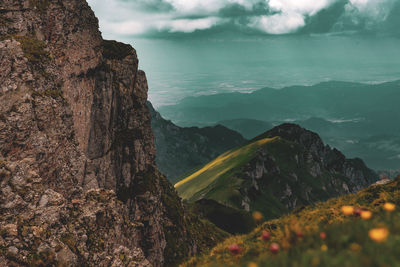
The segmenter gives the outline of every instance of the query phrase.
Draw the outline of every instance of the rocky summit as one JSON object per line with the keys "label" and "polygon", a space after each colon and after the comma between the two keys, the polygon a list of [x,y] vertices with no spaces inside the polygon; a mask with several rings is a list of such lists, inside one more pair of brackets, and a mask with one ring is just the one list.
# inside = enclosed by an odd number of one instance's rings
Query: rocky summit
{"label": "rocky summit", "polygon": [[[186,257],[216,243],[224,235],[212,226],[185,212],[183,206],[174,189],[157,169],[155,162],[155,151],[150,122],[150,114],[146,105],[148,88],[145,73],[138,69],[138,59],[135,51],[131,46],[116,42],[103,40],[99,31],[97,19],[85,0],[60,1],[56,0],[1,0],[0,5],[0,236],[0,266],[34,265],[43,266],[57,265],[64,266],[166,266],[175,265]],[[199,237],[200,229],[207,229],[208,237]]]}

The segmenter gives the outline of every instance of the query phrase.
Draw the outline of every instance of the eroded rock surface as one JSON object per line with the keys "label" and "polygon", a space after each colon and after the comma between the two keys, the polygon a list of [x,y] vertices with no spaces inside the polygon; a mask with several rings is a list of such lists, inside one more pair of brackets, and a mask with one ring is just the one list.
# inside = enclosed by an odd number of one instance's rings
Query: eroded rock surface
{"label": "eroded rock surface", "polygon": [[131,46],[112,41],[103,40],[98,29],[98,21],[85,0],[62,1],[56,0],[3,0],[0,4],[0,211],[0,265],[60,264],[64,266],[91,265],[122,266],[171,265],[219,240],[212,235],[205,241],[189,229],[206,225],[186,215],[180,200],[172,187],[158,171],[155,164],[155,152],[149,114],[146,104],[148,88],[145,73],[138,69],[138,59],[135,51]]}
{"label": "eroded rock surface", "polygon": [[279,141],[273,146],[260,148],[255,155],[242,169],[242,177],[244,181],[241,190],[243,197],[242,207],[250,211],[256,202],[266,198],[265,195],[274,197],[285,211],[289,211],[301,206],[307,205],[333,197],[357,192],[377,181],[378,175],[372,170],[367,167],[361,159],[347,159],[340,151],[324,144],[321,138],[315,133],[294,124],[282,124],[259,136],[255,140],[264,138],[281,137]]}

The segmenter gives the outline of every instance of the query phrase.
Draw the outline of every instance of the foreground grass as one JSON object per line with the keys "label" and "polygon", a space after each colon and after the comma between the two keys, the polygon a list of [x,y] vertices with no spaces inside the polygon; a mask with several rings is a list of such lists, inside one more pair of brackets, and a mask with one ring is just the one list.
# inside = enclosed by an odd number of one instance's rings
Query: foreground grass
{"label": "foreground grass", "polygon": [[[228,239],[214,248],[209,254],[193,258],[182,266],[244,266],[248,267],[263,266],[400,266],[400,177],[388,184],[372,186],[356,194],[345,196],[300,209],[282,218],[265,222],[248,235],[235,236]],[[361,218],[358,214],[359,210],[370,211],[372,215],[370,219]],[[280,252],[274,254],[269,250],[272,243],[279,244]],[[342,206],[349,206],[357,212],[346,215],[342,210]],[[261,237],[264,231],[270,232],[271,236],[266,242]],[[239,252],[227,249],[231,244],[238,244]],[[394,211],[389,211],[385,203],[393,203],[395,207]],[[370,231],[374,229],[382,229],[376,233],[370,235]]]}

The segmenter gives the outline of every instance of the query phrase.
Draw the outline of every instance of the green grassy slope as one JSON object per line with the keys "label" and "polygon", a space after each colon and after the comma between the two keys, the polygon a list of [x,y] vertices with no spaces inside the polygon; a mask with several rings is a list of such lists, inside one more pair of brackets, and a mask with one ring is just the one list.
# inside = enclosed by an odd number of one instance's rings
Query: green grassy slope
{"label": "green grassy slope", "polygon": [[246,211],[233,208],[226,206],[221,204],[216,201],[209,199],[202,199],[189,205],[188,206],[188,210],[211,222],[216,226],[221,229],[231,234],[243,234],[251,232],[256,226],[256,222],[254,220],[252,215]]}
{"label": "green grassy slope", "polygon": [[242,181],[238,178],[232,176],[240,167],[249,162],[257,150],[259,148],[269,143],[277,140],[279,138],[266,138],[226,152],[192,174],[176,184],[175,187],[182,198],[191,201],[195,201],[206,195],[212,196],[214,191],[218,191],[218,194],[214,197],[215,200],[224,202],[231,198],[234,198],[235,193],[239,188]]}
{"label": "green grassy slope", "polygon": [[[182,266],[246,266],[250,267],[265,266],[400,266],[400,176],[394,181],[385,185],[374,185],[358,193],[333,199],[303,208],[281,218],[265,222],[249,234],[231,237],[218,245],[208,254],[192,259]],[[356,211],[346,215],[342,210],[342,206],[350,206],[356,210],[369,211],[373,214],[369,220],[359,216]],[[238,244],[240,251],[236,256],[227,248],[233,244]],[[271,243],[277,243],[281,250],[276,254],[271,253],[270,249]],[[264,230],[271,233],[271,239],[265,242],[260,238]],[[384,204],[391,203],[395,204],[395,209],[391,211]],[[374,233],[373,229],[381,229]],[[324,232],[325,238],[320,236]]]}
{"label": "green grassy slope", "polygon": [[[298,206],[309,204],[347,193],[346,188],[353,186],[348,177],[342,172],[325,169],[319,156],[303,145],[290,141],[290,136],[285,140],[273,131],[273,135],[258,138],[245,145],[226,152],[190,175],[175,185],[179,195],[190,203],[203,199],[212,199],[226,206],[242,210],[246,204],[249,211],[260,211],[266,219],[276,218]],[[309,141],[313,144],[319,144],[319,138],[315,133]],[[299,129],[306,137],[309,132],[296,126],[289,126],[290,129]],[[314,170],[318,170],[318,174],[313,174]],[[323,146],[317,150],[324,150]]]}

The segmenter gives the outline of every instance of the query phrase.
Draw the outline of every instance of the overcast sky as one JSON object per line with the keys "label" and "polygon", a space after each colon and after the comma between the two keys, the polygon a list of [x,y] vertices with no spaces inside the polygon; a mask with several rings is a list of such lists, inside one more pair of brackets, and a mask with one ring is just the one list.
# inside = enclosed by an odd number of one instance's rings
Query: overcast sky
{"label": "overcast sky", "polygon": [[392,16],[394,7],[398,7],[399,0],[88,0],[99,18],[101,29],[106,36],[143,35],[165,35],[177,33],[188,34],[201,31],[211,31],[215,29],[227,28],[242,31],[266,34],[286,34],[304,31],[318,32],[362,30],[368,30],[383,24]]}

